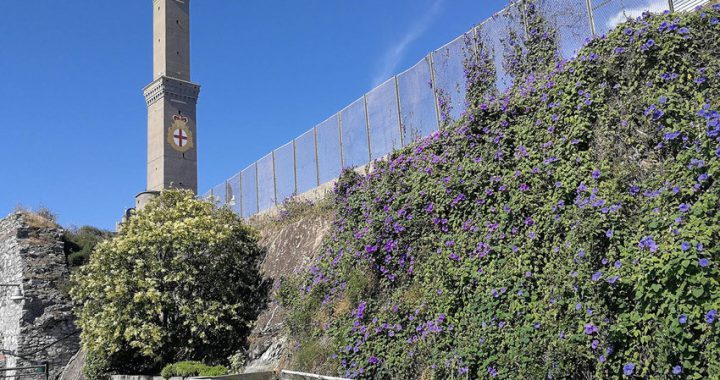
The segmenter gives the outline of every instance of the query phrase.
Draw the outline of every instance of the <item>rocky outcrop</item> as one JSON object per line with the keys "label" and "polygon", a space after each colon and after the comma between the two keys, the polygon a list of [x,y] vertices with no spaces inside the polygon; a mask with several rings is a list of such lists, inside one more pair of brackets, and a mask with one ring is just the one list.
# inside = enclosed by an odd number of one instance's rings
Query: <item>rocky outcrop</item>
{"label": "rocky outcrop", "polygon": [[[260,227],[261,235],[261,245],[268,251],[262,265],[263,276],[278,283],[280,279],[306,267],[317,253],[324,238],[330,230],[333,220],[329,213],[311,214],[290,223],[280,223],[270,224]],[[271,371],[278,369],[284,350],[286,341],[282,333],[282,328],[286,313],[282,307],[275,303],[270,303],[267,308],[259,317],[250,338],[250,345],[248,354],[249,362],[245,369],[246,372]]]}
{"label": "rocky outcrop", "polygon": [[59,379],[60,380],[86,380],[83,369],[85,362],[86,356],[86,352],[82,349],[72,357],[65,367]]}
{"label": "rocky outcrop", "polygon": [[4,284],[0,289],[0,323],[1,345],[6,359],[5,367],[13,367],[48,363],[51,379],[57,378],[70,359],[79,350],[79,338],[72,311],[72,302],[67,292],[69,277],[69,273],[63,248],[62,229],[50,220],[34,214],[22,212],[15,213],[0,221],[0,283]]}

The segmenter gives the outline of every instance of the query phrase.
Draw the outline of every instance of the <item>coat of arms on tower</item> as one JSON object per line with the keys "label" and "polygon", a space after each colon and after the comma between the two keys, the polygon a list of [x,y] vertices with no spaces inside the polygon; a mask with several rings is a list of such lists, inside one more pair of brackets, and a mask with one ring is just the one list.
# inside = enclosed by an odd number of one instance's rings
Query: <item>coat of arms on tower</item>
{"label": "coat of arms on tower", "polygon": [[187,117],[179,115],[174,115],[172,124],[168,130],[167,139],[168,143],[176,150],[180,152],[185,152],[193,147],[193,138],[192,133],[187,125],[188,121]]}

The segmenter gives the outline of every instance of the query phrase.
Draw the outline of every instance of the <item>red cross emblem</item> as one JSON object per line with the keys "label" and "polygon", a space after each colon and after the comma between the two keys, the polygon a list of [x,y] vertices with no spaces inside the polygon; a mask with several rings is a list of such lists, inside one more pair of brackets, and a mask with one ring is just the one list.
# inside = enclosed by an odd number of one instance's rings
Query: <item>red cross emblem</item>
{"label": "red cross emblem", "polygon": [[185,145],[188,138],[182,129],[178,129],[175,133],[173,137],[177,146],[181,148]]}

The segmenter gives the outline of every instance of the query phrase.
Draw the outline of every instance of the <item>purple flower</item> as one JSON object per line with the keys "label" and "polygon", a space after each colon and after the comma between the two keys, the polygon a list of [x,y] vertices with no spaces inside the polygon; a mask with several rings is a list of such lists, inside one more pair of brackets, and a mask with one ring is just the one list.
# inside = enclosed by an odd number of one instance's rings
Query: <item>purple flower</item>
{"label": "purple flower", "polygon": [[613,237],[614,233],[614,231],[610,229],[606,231],[606,237],[611,238]]}
{"label": "purple flower", "polygon": [[650,251],[651,252],[656,252],[658,248],[658,247],[652,236],[646,236],[641,239],[639,243],[639,247],[644,250],[646,249]]}
{"label": "purple flower", "polygon": [[431,201],[425,209],[426,212],[429,213],[433,212],[434,208],[434,205]]}
{"label": "purple flower", "polygon": [[714,322],[716,315],[717,311],[714,309],[712,309],[705,314],[705,320],[708,324],[712,324]]}
{"label": "purple flower", "polygon": [[465,195],[461,193],[455,197],[451,203],[452,206],[454,206],[456,205],[465,199]]}
{"label": "purple flower", "polygon": [[364,315],[364,312],[366,308],[366,302],[364,301],[362,301],[358,306],[356,311],[353,313],[355,318],[358,319],[362,319]]}
{"label": "purple flower", "polygon": [[624,375],[629,376],[631,376],[633,373],[635,368],[635,364],[631,362],[629,362],[623,366],[623,371]]}
{"label": "purple flower", "polygon": [[496,377],[498,374],[497,370],[494,367],[490,366],[487,369],[489,375],[493,377]]}
{"label": "purple flower", "polygon": [[678,322],[681,324],[685,324],[687,321],[687,315],[683,314],[681,314],[678,319]]}
{"label": "purple flower", "polygon": [[598,179],[600,178],[601,174],[601,173],[598,169],[592,171],[592,178],[597,180]]}
{"label": "purple flower", "polygon": [[592,324],[593,323],[589,323],[585,325],[584,330],[585,334],[588,335],[593,335],[593,334],[598,332],[598,327]]}
{"label": "purple flower", "polygon": [[709,259],[705,258],[703,258],[699,259],[699,262],[698,262],[701,267],[705,267],[709,266]]}
{"label": "purple flower", "polygon": [[690,210],[690,206],[689,205],[685,203],[681,203],[679,206],[679,211],[685,213],[689,211]]}
{"label": "purple flower", "polygon": [[685,241],[681,243],[681,249],[682,251],[686,251],[690,249],[691,248],[691,244],[689,242]]}
{"label": "purple flower", "polygon": [[663,138],[667,141],[672,140],[676,138],[680,135],[680,131],[675,131],[673,132],[669,132],[665,133]]}
{"label": "purple flower", "polygon": [[594,350],[598,348],[600,342],[598,341],[600,340],[593,340],[591,344],[591,348]]}
{"label": "purple flower", "polygon": [[682,373],[682,369],[683,369],[681,365],[677,365],[672,368],[672,373],[676,375],[678,375]]}
{"label": "purple flower", "polygon": [[597,281],[602,277],[603,273],[599,271],[595,273],[591,276],[592,281]]}
{"label": "purple flower", "polygon": [[610,278],[607,281],[608,283],[613,284],[618,280],[621,278],[618,276],[614,276]]}
{"label": "purple flower", "polygon": [[368,363],[371,364],[377,364],[379,363],[379,359],[377,357],[373,356],[372,356],[368,359]]}

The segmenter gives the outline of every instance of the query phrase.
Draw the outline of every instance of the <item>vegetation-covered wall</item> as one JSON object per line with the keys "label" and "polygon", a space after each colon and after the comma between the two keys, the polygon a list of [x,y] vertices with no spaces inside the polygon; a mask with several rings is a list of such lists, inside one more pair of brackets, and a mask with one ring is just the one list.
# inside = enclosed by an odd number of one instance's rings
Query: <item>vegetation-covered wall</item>
{"label": "vegetation-covered wall", "polygon": [[336,187],[337,220],[315,266],[283,283],[279,297],[290,310],[288,322],[295,349],[295,367],[362,378],[565,378],[666,377],[708,378],[720,374],[720,356],[717,311],[720,306],[720,229],[718,176],[720,172],[720,6],[689,14],[647,15],[619,26],[608,35],[591,41],[573,62],[555,61],[553,34],[532,11],[527,15],[531,33],[508,50],[509,64],[532,63],[539,70],[516,72],[516,84],[507,94],[494,94],[481,73],[492,68],[481,57],[469,68],[471,108],[463,119],[443,131],[397,153],[366,177],[347,171]]}

